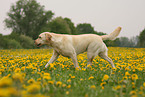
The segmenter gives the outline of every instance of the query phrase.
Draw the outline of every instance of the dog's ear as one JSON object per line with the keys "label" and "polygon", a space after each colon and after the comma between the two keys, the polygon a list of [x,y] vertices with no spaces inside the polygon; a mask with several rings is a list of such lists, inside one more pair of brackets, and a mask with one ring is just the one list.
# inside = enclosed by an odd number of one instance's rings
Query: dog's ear
{"label": "dog's ear", "polygon": [[51,40],[52,36],[48,33],[44,34],[46,35],[46,40],[49,41]]}

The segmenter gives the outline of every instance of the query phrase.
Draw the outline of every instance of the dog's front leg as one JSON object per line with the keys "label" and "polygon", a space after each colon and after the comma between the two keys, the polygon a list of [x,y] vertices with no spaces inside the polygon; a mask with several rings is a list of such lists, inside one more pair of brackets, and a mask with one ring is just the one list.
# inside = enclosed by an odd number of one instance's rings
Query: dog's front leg
{"label": "dog's front leg", "polygon": [[51,58],[47,64],[45,66],[46,69],[48,67],[50,63],[52,63],[58,58],[59,54],[60,53],[56,53],[58,52],[54,50],[53,53],[52,57]]}
{"label": "dog's front leg", "polygon": [[76,54],[72,54],[71,58],[74,64],[75,69],[76,68],[79,68],[80,70],[79,64],[78,66],[77,55]]}

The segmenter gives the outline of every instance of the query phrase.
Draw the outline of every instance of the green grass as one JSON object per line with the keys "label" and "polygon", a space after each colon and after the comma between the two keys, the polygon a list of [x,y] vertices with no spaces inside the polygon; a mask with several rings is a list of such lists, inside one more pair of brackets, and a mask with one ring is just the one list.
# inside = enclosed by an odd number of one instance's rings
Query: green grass
{"label": "green grass", "polygon": [[[48,97],[46,96],[55,97],[114,97],[128,97],[135,96],[141,97],[145,96],[145,67],[144,62],[145,53],[144,55],[145,50],[141,48],[140,49],[130,48],[109,48],[109,55],[113,60],[117,69],[112,69],[109,63],[101,58],[97,57],[93,60],[93,65],[89,67],[85,70],[84,68],[87,63],[87,58],[86,53],[82,54],[78,56],[78,61],[80,66],[82,70],[75,69],[71,60],[67,58],[60,56],[57,61],[52,64],[46,69],[44,67],[47,62],[48,62],[52,55],[52,50],[41,49],[29,50],[1,50],[0,63],[0,96],[23,97],[27,97],[31,96],[38,97],[36,96],[43,97]],[[46,73],[48,74],[49,79],[44,78]],[[105,75],[109,77],[105,81],[104,77]],[[35,80],[30,83],[29,80]]]}

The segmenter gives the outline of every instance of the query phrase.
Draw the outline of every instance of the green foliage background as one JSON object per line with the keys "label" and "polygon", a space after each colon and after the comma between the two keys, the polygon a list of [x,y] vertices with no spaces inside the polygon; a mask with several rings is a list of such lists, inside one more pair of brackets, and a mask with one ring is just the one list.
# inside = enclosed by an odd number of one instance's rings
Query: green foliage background
{"label": "green foliage background", "polygon": [[[60,16],[58,17],[54,17],[54,13],[53,12],[49,10],[45,10],[45,7],[41,5],[35,0],[18,0],[16,3],[11,6],[9,11],[7,14],[8,17],[4,20],[6,27],[12,30],[12,33],[11,34],[6,36],[0,35],[0,41],[1,39],[0,47],[1,49],[20,48],[27,48],[25,49],[31,48],[35,48],[33,43],[40,33],[45,32],[54,32],[54,33],[75,35],[80,34],[90,34],[105,35],[106,33],[95,31],[93,26],[89,23],[80,23],[75,26],[75,25],[70,18],[64,18]],[[145,38],[145,30],[143,30],[140,34],[139,36],[134,37],[130,38],[124,37],[118,38],[114,41],[110,41],[108,40],[104,42],[109,46],[130,47],[145,47],[144,36]]]}

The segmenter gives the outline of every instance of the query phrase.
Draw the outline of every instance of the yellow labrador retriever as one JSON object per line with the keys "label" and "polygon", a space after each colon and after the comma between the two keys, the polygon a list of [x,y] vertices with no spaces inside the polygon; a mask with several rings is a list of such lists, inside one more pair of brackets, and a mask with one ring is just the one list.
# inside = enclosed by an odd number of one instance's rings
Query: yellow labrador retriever
{"label": "yellow labrador retriever", "polygon": [[115,68],[114,64],[113,63],[112,59],[107,56],[107,50],[108,50],[106,46],[103,41],[104,40],[112,40],[116,39],[116,38],[119,34],[121,30],[121,27],[117,27],[113,32],[108,35],[99,36],[94,34],[88,34],[76,35],[72,35],[58,34],[47,32],[41,33],[38,38],[38,39],[35,40],[35,44],[38,46],[44,45],[45,44],[50,46],[54,48],[53,49],[54,51],[52,56],[48,63],[45,66],[46,69],[48,67],[50,63],[52,63],[57,59],[60,54],[66,57],[68,57],[72,59],[75,68],[79,68],[78,62],[77,59],[77,55],[79,54],[87,51],[88,63],[87,65],[92,65],[92,62],[94,58],[98,55],[102,58],[106,60]]}

